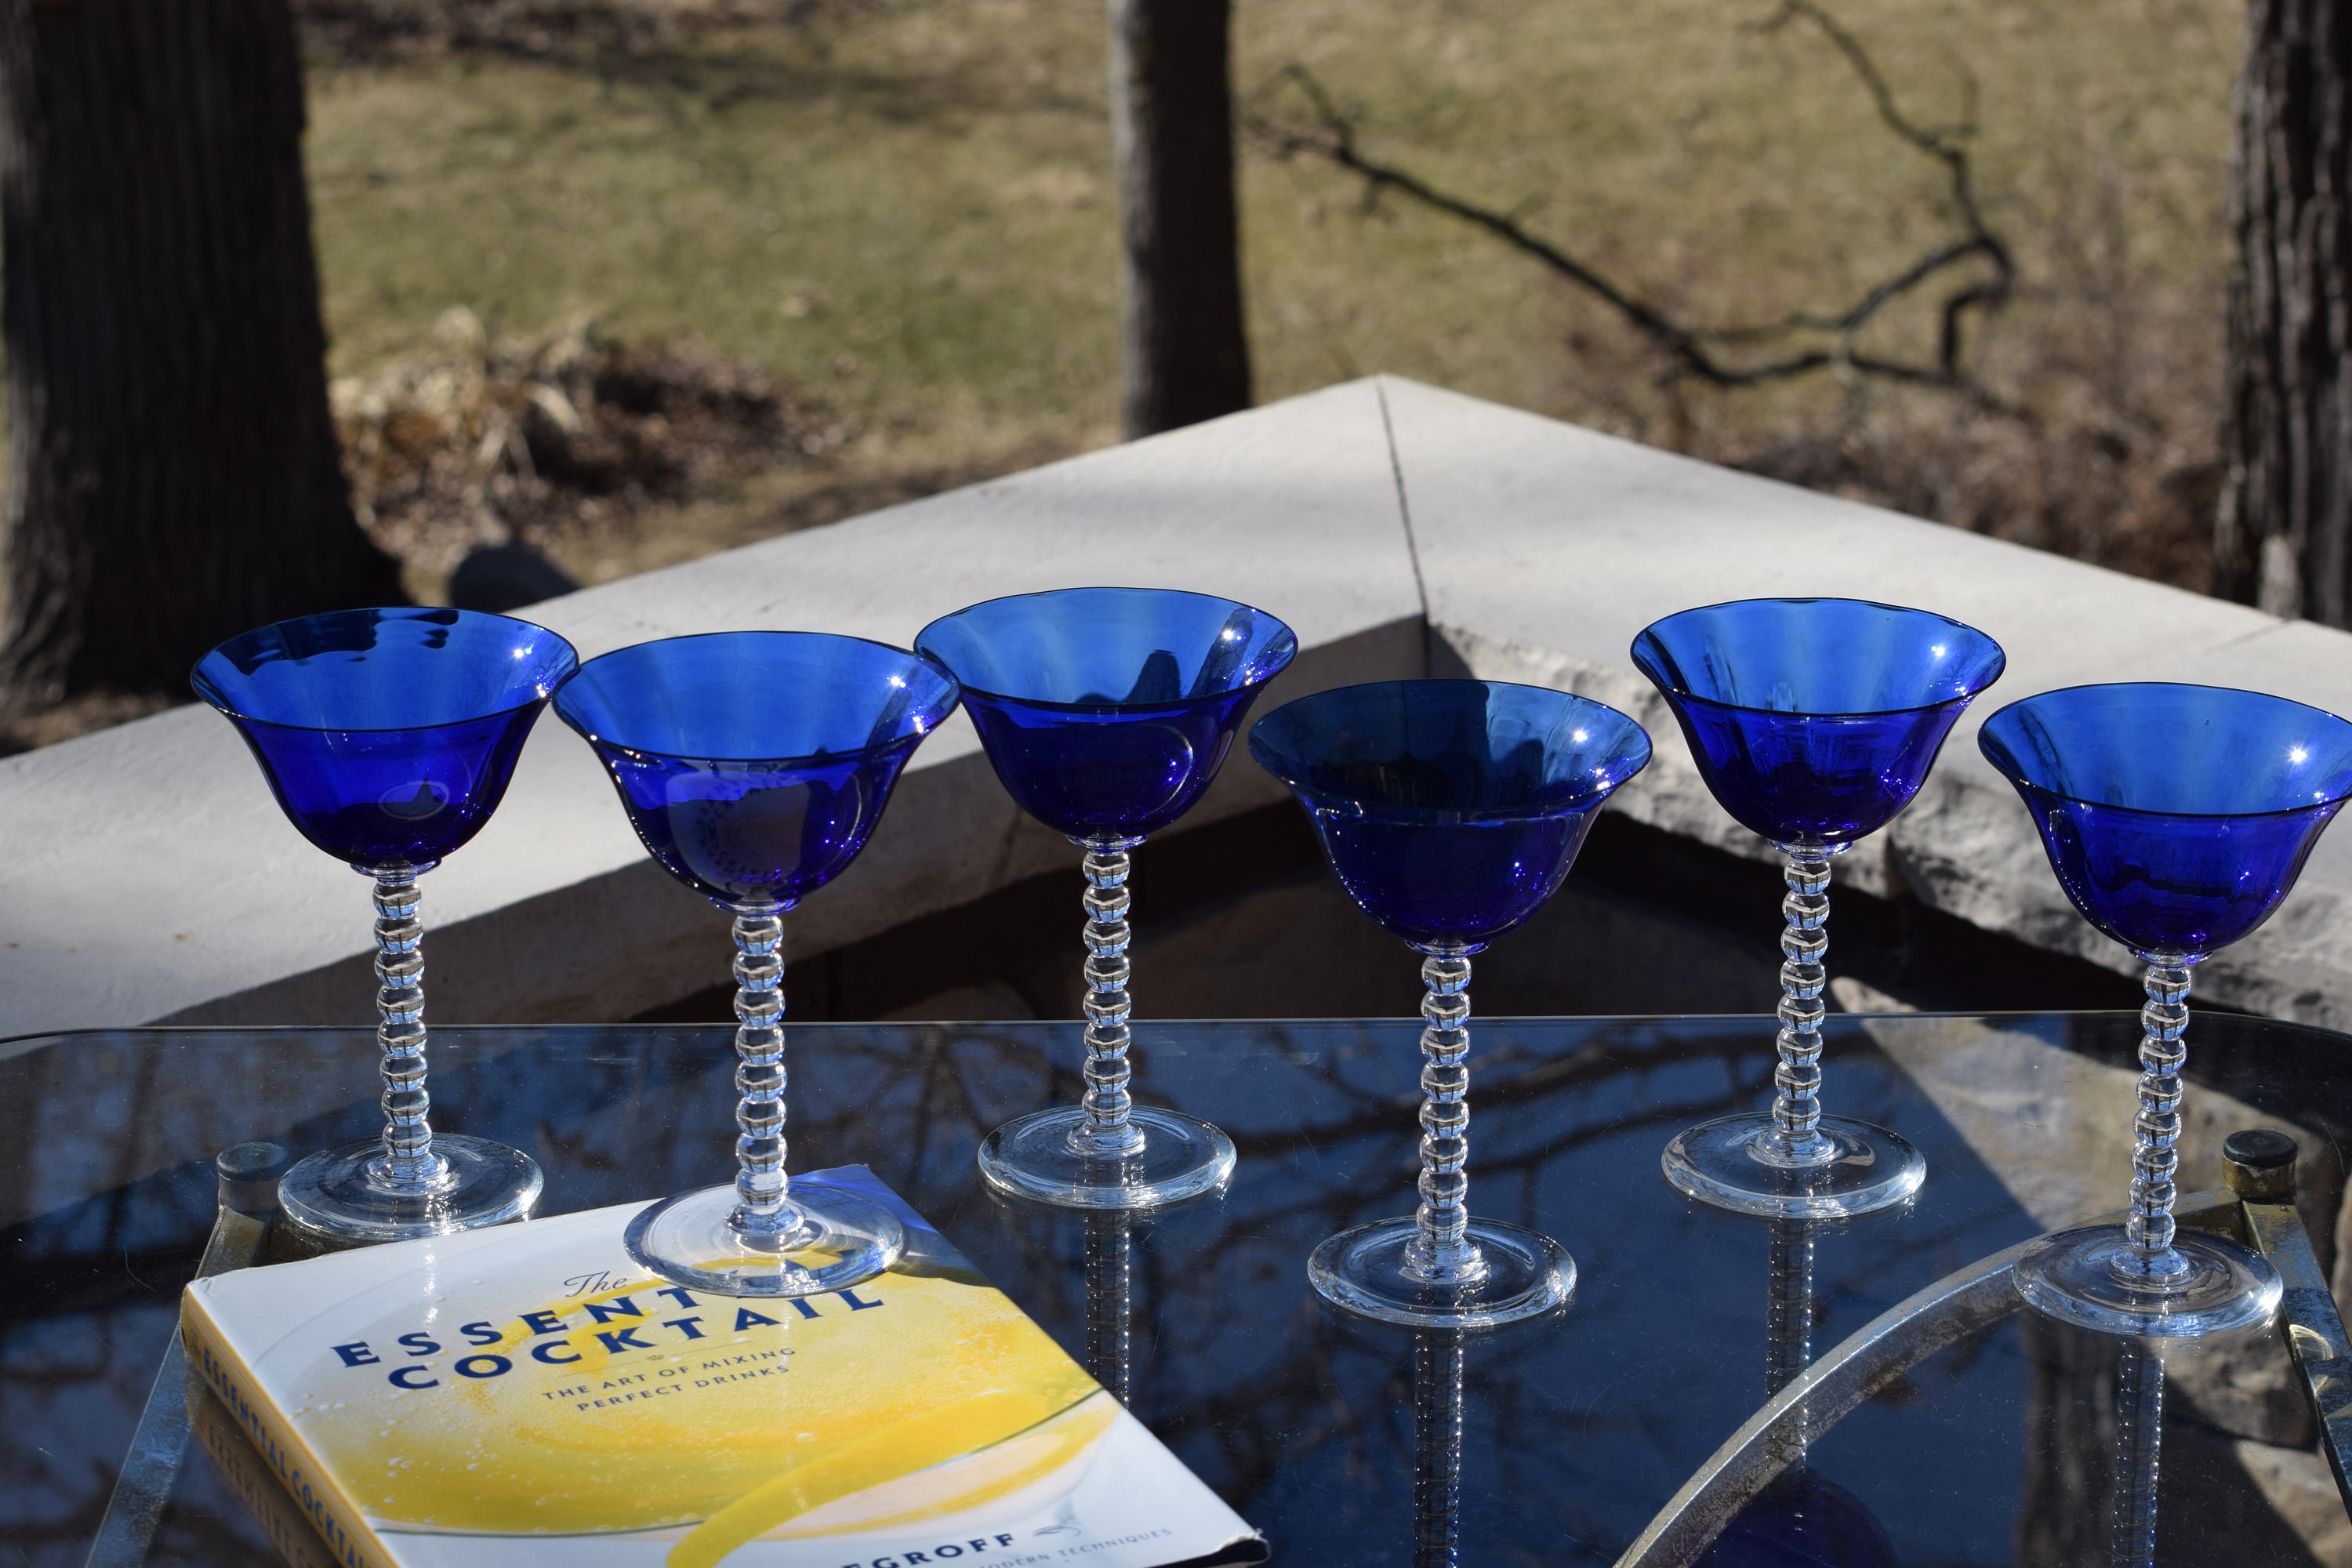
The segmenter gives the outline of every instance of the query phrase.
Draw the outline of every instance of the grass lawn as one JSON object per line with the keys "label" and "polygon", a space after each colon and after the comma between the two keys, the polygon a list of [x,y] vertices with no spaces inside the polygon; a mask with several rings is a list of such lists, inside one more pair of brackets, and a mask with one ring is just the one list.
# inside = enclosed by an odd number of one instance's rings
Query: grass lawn
{"label": "grass lawn", "polygon": [[[617,336],[689,335],[798,383],[852,417],[862,433],[837,457],[559,548],[583,574],[606,578],[879,500],[1116,438],[1116,221],[1104,105],[1102,9],[1096,0],[898,0],[793,26],[709,36],[664,52],[554,63],[480,55],[312,69],[309,162],[336,373],[359,373],[419,352],[446,308],[463,303],[499,331],[531,333],[583,312]],[[1771,0],[1237,0],[1235,85],[1245,95],[1297,61],[1360,115],[1364,146],[1526,221],[1675,310],[1717,323],[1768,319],[1801,305],[1832,309],[1951,231],[1937,166],[1885,132],[1840,57],[1806,24],[1758,35]],[[1915,119],[1948,123],[1974,107],[1978,179],[1990,216],[2019,250],[2024,289],[1981,350],[1989,373],[2037,405],[2112,405],[2183,450],[2210,444],[2220,348],[2222,178],[2241,7],[2213,0],[1833,0]],[[1251,332],[1262,399],[1384,369],[1720,457],[1907,405],[1838,380],[1662,403],[1649,353],[1607,314],[1484,236],[1390,198],[1367,209],[1358,184],[1328,167],[1245,155],[1242,177]],[[1918,350],[1930,315],[1891,314],[1873,345]]]}

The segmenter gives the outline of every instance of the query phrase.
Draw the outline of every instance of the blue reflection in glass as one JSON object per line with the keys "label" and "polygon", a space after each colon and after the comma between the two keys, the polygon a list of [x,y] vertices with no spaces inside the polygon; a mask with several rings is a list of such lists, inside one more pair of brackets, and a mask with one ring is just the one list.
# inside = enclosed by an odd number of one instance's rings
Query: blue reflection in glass
{"label": "blue reflection in glass", "polygon": [[1852,1492],[1811,1469],[1801,1468],[1780,1476],[1731,1519],[1697,1563],[1697,1568],[1895,1568],[1897,1557],[1885,1529]]}
{"label": "blue reflection in glass", "polygon": [[2256,930],[2290,891],[2314,844],[2352,792],[2352,722],[2286,699],[2235,689],[2165,682],[2083,686],[2048,692],[2006,706],[1986,721],[1979,738],[1981,751],[2017,788],[2031,811],[2063,890],[2091,924],[2142,956],[2165,953],[2192,963]]}
{"label": "blue reflection in glass", "polygon": [[558,716],[590,742],[616,784],[625,808],[647,849],[667,869],[724,908],[772,904],[789,908],[848,866],[868,837],[904,765],[920,742],[957,705],[957,684],[930,660],[887,645],[823,633],[735,632],[671,638],[637,645],[588,661],[555,697]]}
{"label": "blue reflection in glass", "polygon": [[468,841],[491,816],[505,791],[523,743],[551,691],[578,666],[569,642],[541,626],[498,615],[428,607],[344,610],[270,625],[231,638],[199,661],[191,679],[196,694],[228,717],[246,739],[289,820],[319,848],[355,867],[430,866]]}
{"label": "blue reflection in glass", "polygon": [[1970,699],[1998,679],[2006,661],[2000,647],[1979,631],[1935,614],[1851,599],[1747,600],[1683,612],[1653,624],[1633,644],[1633,660],[1665,694],[1709,789],[1735,820],[1776,844],[1843,845],[1885,826],[1916,795],[1951,728]]}
{"label": "blue reflection in glass", "polygon": [[1211,595],[1154,589],[1080,588],[997,598],[934,621],[919,634],[915,647],[954,672],[991,762],[1008,792],[1028,814],[1071,838],[1138,837],[1166,828],[1188,810],[1222,768],[1241,721],[1260,691],[1295,656],[1297,641],[1288,626],[1262,610]]}
{"label": "blue reflection in glass", "polygon": [[1249,749],[1260,764],[1289,784],[1310,814],[1335,870],[1350,897],[1381,926],[1419,947],[1477,950],[1530,918],[1560,885],[1604,798],[1645,766],[1652,750],[1646,734],[1635,721],[1597,702],[1545,689],[1472,680],[1412,680],[1360,685],[1329,690],[1285,704],[1253,728]]}

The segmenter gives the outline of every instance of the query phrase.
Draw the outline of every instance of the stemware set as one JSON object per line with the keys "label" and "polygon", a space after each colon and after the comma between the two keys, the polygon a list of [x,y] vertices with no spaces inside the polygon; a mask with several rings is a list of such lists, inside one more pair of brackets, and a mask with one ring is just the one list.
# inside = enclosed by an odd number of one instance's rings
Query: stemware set
{"label": "stemware set", "polygon": [[[865,1198],[785,1174],[782,917],[857,857],[914,750],[961,703],[1011,798],[1082,851],[1086,1058],[1082,1102],[1024,1116],[988,1134],[977,1155],[986,1183],[1003,1195],[1118,1216],[1220,1190],[1234,1169],[1234,1142],[1215,1126],[1131,1098],[1129,852],[1179,820],[1216,778],[1255,701],[1297,652],[1291,628],[1247,604],[1178,591],[1087,587],[990,600],[930,623],[908,650],[825,633],[745,632],[669,637],[581,662],[565,640],[526,621],[448,609],[352,610],[271,626],[225,643],[197,667],[195,689],[236,724],[303,837],[374,879],[385,1129],[380,1140],[311,1155],[285,1177],[285,1212],[320,1238],[373,1242],[504,1222],[530,1213],[541,1176],[520,1151],[430,1130],[416,879],[477,834],[499,803],[530,726],[547,704],[594,750],[647,852],[734,919],[738,1177],[651,1205],[628,1228],[631,1255],[659,1276],[719,1295],[798,1296],[842,1289],[889,1268],[903,1243],[896,1220]],[[1297,795],[1349,898],[1423,959],[1418,1209],[1328,1237],[1308,1260],[1317,1291],[1345,1311],[1432,1331],[1484,1328],[1557,1310],[1574,1291],[1576,1266],[1558,1241],[1468,1209],[1470,961],[1534,916],[1560,885],[1604,802],[1650,761],[1651,739],[1634,720],[1592,700],[1541,688],[1477,680],[1406,680],[1348,687],[1299,698],[1258,721],[1248,750]],[[2269,1321],[2281,1284],[2258,1255],[2172,1222],[2190,967],[2265,921],[2352,790],[2352,722],[2273,696],[2197,686],[2130,683],[2050,691],[2002,709],[1981,727],[1979,748],[2021,795],[2069,900],[2147,967],[2130,1221],[2053,1235],[2017,1268],[2021,1293],[2043,1313],[2126,1337],[2198,1336]],[[1776,1092],[1770,1112],[1724,1118],[1677,1133],[1662,1153],[1664,1176],[1696,1202],[1788,1225],[1835,1221],[1907,1202],[1926,1178],[1919,1152],[1895,1132],[1823,1112],[1821,1054],[1831,863],[1913,801],[1963,710],[2003,672],[1993,639],[1947,616],[1857,600],[1750,600],[1670,615],[1638,636],[1633,661],[1658,687],[1717,802],[1785,859]]]}

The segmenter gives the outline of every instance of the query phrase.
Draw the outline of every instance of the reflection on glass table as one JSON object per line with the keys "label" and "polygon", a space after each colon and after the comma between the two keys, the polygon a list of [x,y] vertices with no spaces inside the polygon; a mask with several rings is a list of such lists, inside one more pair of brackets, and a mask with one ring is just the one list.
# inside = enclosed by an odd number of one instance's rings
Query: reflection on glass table
{"label": "reflection on glass table", "polygon": [[[1417,1175],[1415,1021],[1139,1024],[1148,1051],[1133,1091],[1226,1128],[1242,1158],[1223,1195],[1122,1221],[992,1195],[972,1157],[989,1128],[1075,1096],[1087,1051],[1076,1025],[803,1025],[794,1032],[825,1064],[795,1110],[795,1156],[812,1167],[867,1162],[1090,1368],[1294,1564],[1615,1563],[1750,1422],[1810,1333],[1811,1369],[1779,1392],[1811,1403],[1802,1465],[1853,1500],[1910,1568],[2105,1563],[2116,1460],[2116,1344],[2013,1310],[2014,1288],[1985,1265],[2111,1205],[2129,1168],[2139,1028],[2134,1014],[1828,1019],[1824,1032],[1844,1106],[1917,1146],[1935,1173],[1914,1205],[1795,1234],[1689,1202],[1659,1176],[1657,1141],[1674,1129],[1768,1101],[1777,1057],[1769,1018],[1493,1020],[1475,1045],[1484,1185],[1496,1216],[1561,1238],[1583,1265],[1579,1296],[1564,1315],[1456,1338],[1362,1321],[1323,1307],[1305,1274],[1317,1240],[1408,1205]],[[0,1563],[80,1568],[214,1217],[216,1152],[251,1139],[304,1149],[369,1128],[376,1110],[348,1080],[373,1047],[367,1030],[147,1030],[29,1038],[0,1047],[0,1186],[9,1307],[0,1342]],[[542,1214],[625,1202],[725,1179],[729,1152],[707,1138],[707,1109],[735,1065],[728,1027],[436,1030],[461,1129],[528,1149],[547,1171]],[[2157,1563],[2304,1566],[2352,1533],[2294,1364],[2278,1336],[2167,1349]],[[2200,1021],[2197,1121],[2182,1145],[2183,1224],[2195,1192],[2221,1185],[2223,1136],[2269,1127],[2295,1140],[2302,1218],[2323,1244],[2287,1277],[2287,1316],[2325,1289],[2352,1115],[2341,1035],[2219,1014]],[[183,1465],[148,1562],[238,1565],[268,1559],[262,1531],[200,1448]],[[1855,1334],[1908,1300],[1939,1290],[1957,1310],[1949,1339],[1843,1409],[1841,1354]],[[2293,1206],[2246,1204],[2249,1224],[2293,1232]]]}

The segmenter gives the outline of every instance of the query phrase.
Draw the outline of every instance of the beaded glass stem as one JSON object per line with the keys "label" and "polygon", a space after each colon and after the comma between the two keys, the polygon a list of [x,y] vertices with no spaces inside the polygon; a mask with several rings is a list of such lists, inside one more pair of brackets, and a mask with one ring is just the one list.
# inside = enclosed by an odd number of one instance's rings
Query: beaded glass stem
{"label": "beaded glass stem", "polygon": [[1831,1142],[1821,1134],[1822,1024],[1826,1011],[1822,997],[1826,984],[1825,956],[1832,848],[1783,846],[1787,892],[1782,906],[1786,924],[1781,941],[1780,1024],[1773,1127],[1761,1140],[1776,1162],[1794,1165],[1822,1164],[1834,1157]]}
{"label": "beaded glass stem", "polygon": [[1371,1223],[1325,1238],[1308,1258],[1309,1279],[1326,1299],[1360,1315],[1412,1326],[1492,1327],[1556,1310],[1573,1295],[1577,1275],[1575,1262],[1559,1243],[1534,1231],[1496,1221],[1472,1218],[1467,1205],[1470,948],[1457,943],[1423,945],[1423,981],[1418,1202],[1412,1215]]}
{"label": "beaded glass stem", "polygon": [[904,1249],[904,1230],[896,1216],[860,1194],[820,1181],[803,1183],[798,1202],[786,1173],[786,1092],[782,903],[744,900],[733,905],[736,993],[737,1173],[732,1184],[680,1194],[647,1208],[633,1218],[623,1238],[633,1258],[667,1279],[720,1296],[802,1297],[844,1289],[884,1272]]}
{"label": "beaded glass stem", "polygon": [[2187,1058],[2183,1037],[2187,1026],[2190,972],[2185,962],[2149,962],[2144,975],[2143,1040],[2139,1054],[2144,1071],[2139,1080],[2130,1212],[2125,1227],[2134,1248],[2126,1270],[2138,1280],[2153,1285],[2179,1279],[2191,1266],[2173,1247],[2176,1227],[2172,1211],[2177,1196],[2178,1142],[2180,1132],[2181,1069]]}
{"label": "beaded glass stem", "polygon": [[415,868],[404,864],[377,869],[374,889],[378,1026],[383,1088],[381,1103],[386,1118],[379,1179],[388,1186],[421,1194],[441,1190],[448,1184],[448,1161],[433,1151],[424,1010],[421,899]]}
{"label": "beaded glass stem", "polygon": [[1220,1189],[1230,1180],[1236,1156],[1229,1136],[1207,1121],[1166,1109],[1136,1106],[1130,1094],[1131,1068],[1130,851],[1144,842],[1142,836],[1100,833],[1073,839],[1083,847],[1085,925],[1085,1089],[1080,1105],[1019,1117],[987,1134],[977,1155],[981,1173],[992,1188],[1008,1195],[1087,1210],[1141,1210],[1184,1200]]}
{"label": "beaded glass stem", "polygon": [[385,1120],[381,1138],[314,1154],[292,1166],[281,1183],[280,1205],[290,1222],[316,1241],[330,1243],[348,1236],[371,1242],[398,1239],[520,1218],[533,1207],[544,1180],[534,1161],[503,1145],[461,1135],[436,1135],[430,1123],[419,877],[428,867],[400,861],[373,870],[382,1108]]}
{"label": "beaded glass stem", "polygon": [[735,996],[738,1108],[738,1204],[729,1224],[737,1234],[764,1249],[787,1244],[801,1220],[790,1205],[784,1129],[787,1075],[784,1060],[782,925],[777,906],[739,906],[731,931],[738,952],[732,969],[739,987]]}
{"label": "beaded glass stem", "polygon": [[1664,1173],[1677,1190],[1711,1205],[1772,1218],[1828,1218],[1870,1212],[1907,1200],[1925,1181],[1925,1161],[1907,1141],[1882,1128],[1823,1114],[1821,1095],[1827,938],[1832,860],[1848,844],[1783,843],[1785,894],[1774,1102],[1769,1115],[1724,1117],[1685,1131],[1669,1142],[1661,1157]]}
{"label": "beaded glass stem", "polygon": [[2124,1226],[2096,1226],[2056,1233],[2021,1258],[2015,1268],[2019,1289],[2029,1304],[2050,1316],[2102,1332],[2182,1338],[2256,1327],[2271,1321],[2284,1289],[2268,1261],[2222,1237],[2178,1230],[2174,1215],[2185,1046],[2192,965],[2178,953],[2143,953],[2145,994],[2130,1204]]}
{"label": "beaded glass stem", "polygon": [[1470,960],[1463,952],[1432,953],[1423,962],[1423,1054],[1419,1194],[1417,1239],[1406,1249],[1406,1271],[1433,1281],[1474,1280],[1484,1276],[1486,1268],[1475,1244],[1466,1239],[1469,1219],[1467,1205],[1469,996]]}
{"label": "beaded glass stem", "polygon": [[1087,988],[1083,1005],[1087,1058],[1083,1071],[1087,1086],[1082,1103],[1087,1125],[1073,1134],[1090,1154],[1111,1160],[1134,1155],[1145,1146],[1145,1132],[1131,1121],[1130,1068],[1127,1058],[1131,1045],[1129,949],[1132,932],[1127,918],[1132,899],[1127,885],[1131,865],[1127,851],[1142,841],[1104,835],[1086,843],[1083,868],[1087,887],[1082,901],[1087,914],[1083,938],[1088,954],[1083,971]]}

